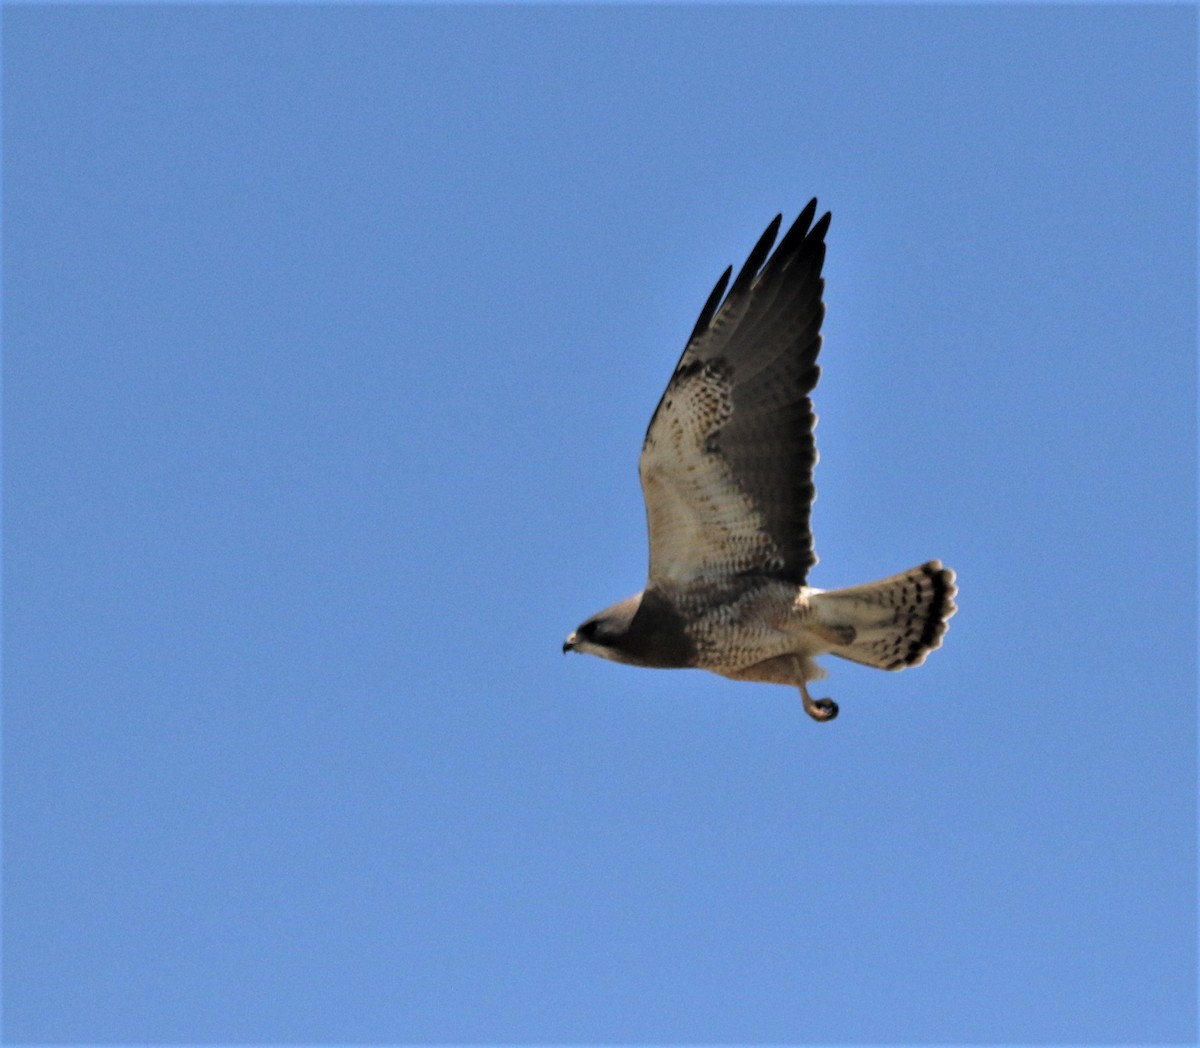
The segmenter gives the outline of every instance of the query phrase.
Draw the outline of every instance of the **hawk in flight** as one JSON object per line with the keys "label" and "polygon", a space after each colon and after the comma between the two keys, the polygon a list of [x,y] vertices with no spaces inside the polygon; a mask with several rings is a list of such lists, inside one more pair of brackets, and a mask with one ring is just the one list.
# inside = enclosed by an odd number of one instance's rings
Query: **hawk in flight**
{"label": "hawk in flight", "polygon": [[829,212],[814,223],[817,201],[812,200],[772,252],[782,215],[771,222],[730,287],[732,267],[726,270],[708,298],[647,430],[639,464],[649,529],[649,578],[644,590],[589,617],[567,639],[562,648],[644,667],[705,669],[732,679],[792,685],[800,690],[806,712],[820,722],[834,719],[839,707],[829,698],[813,700],[806,685],[826,675],[813,659],[826,653],[889,671],[920,664],[940,643],[955,610],[955,573],[934,560],[887,579],[827,592],[805,584],[816,560],[809,520],[814,499],[815,417],[810,396],[820,375],[817,362],[824,313],[822,269]]}

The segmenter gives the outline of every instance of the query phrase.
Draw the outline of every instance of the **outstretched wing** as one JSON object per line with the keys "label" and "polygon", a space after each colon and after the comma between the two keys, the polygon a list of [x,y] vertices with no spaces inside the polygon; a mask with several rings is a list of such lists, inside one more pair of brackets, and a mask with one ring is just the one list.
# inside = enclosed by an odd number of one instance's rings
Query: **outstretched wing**
{"label": "outstretched wing", "polygon": [[816,561],[810,525],[816,451],[814,433],[816,419],[809,396],[819,377],[820,328],[824,314],[822,269],[829,212],[813,225],[817,201],[812,200],[770,255],[782,218],[777,216],[757,243],[722,302],[732,269],[726,270],[707,301],[647,431],[640,462],[640,474],[648,516],[651,582],[715,581],[744,572],[759,572],[801,584]]}

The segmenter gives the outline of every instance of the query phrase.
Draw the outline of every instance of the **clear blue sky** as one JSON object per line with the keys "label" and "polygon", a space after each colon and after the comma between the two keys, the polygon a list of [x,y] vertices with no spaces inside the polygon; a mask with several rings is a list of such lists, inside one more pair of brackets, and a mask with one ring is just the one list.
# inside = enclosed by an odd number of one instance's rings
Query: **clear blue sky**
{"label": "clear blue sky", "polygon": [[[4,1033],[11,1042],[1167,1042],[1193,1039],[1196,1019],[1196,10],[1180,7],[356,8],[8,7],[4,10]],[[894,675],[829,660],[839,721],[813,724],[793,690],[562,657],[561,640],[588,613],[641,587],[647,558],[636,459],[646,422],[713,280],[744,255],[777,210],[792,216],[815,194],[831,209],[814,585],[863,582],[938,556],[960,572],[960,609],[943,648],[922,669]]]}

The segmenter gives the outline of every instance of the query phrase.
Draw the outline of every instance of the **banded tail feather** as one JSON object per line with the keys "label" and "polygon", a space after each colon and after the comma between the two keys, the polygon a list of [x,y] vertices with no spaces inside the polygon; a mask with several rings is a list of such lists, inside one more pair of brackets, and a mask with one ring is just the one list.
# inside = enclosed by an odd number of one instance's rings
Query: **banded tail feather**
{"label": "banded tail feather", "polygon": [[848,588],[821,592],[811,597],[823,634],[836,642],[829,650],[831,654],[880,669],[897,670],[922,664],[929,653],[940,646],[950,618],[957,610],[954,598],[957,592],[954,572],[935,560],[888,578]]}

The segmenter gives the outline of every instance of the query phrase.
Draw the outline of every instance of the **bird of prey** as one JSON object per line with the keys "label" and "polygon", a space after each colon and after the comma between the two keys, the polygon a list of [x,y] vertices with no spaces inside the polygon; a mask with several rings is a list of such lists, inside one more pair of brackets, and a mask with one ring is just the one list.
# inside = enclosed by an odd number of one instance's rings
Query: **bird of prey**
{"label": "bird of prey", "polygon": [[813,659],[826,653],[889,671],[919,665],[940,643],[955,610],[955,573],[935,560],[879,581],[827,592],[807,585],[807,574],[817,561],[810,526],[817,455],[814,434],[816,420],[810,396],[818,380],[824,284],[822,270],[830,212],[813,222],[818,205],[814,198],[771,253],[783,216],[772,220],[731,286],[727,268],[708,298],[649,425],[642,448],[639,473],[649,521],[649,578],[644,590],[591,616],[567,637],[562,649],[651,668],[700,668],[734,679],[797,686],[809,716],[827,722],[839,714],[835,701],[811,698],[806,684],[826,675]]}

